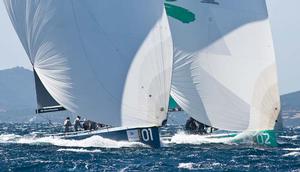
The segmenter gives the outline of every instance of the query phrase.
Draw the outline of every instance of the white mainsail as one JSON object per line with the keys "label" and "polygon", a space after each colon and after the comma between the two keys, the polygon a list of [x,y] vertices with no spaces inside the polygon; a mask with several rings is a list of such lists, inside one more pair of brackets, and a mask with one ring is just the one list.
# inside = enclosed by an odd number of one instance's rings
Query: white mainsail
{"label": "white mainsail", "polygon": [[170,26],[174,44],[174,61],[171,94],[175,100],[190,116],[203,123],[220,129],[241,131],[242,130],[264,130],[273,129],[276,120],[280,109],[280,104],[277,81],[277,75],[274,51],[272,37],[265,0],[204,0],[200,1],[192,0],[178,0],[171,2],[166,2],[166,7],[169,18]]}
{"label": "white mainsail", "polygon": [[9,16],[37,74],[43,84],[52,97],[61,105],[70,111],[96,121],[115,126],[135,127],[140,126],[160,126],[166,115],[170,91],[173,56],[172,42],[168,22],[163,3],[159,1],[133,0],[129,2],[120,0],[113,1],[109,0],[31,0],[4,0]]}

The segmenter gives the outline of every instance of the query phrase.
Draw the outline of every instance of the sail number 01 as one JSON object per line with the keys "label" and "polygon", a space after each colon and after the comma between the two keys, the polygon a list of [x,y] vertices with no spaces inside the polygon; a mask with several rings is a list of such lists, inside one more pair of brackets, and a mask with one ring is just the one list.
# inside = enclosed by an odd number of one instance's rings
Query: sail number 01
{"label": "sail number 01", "polygon": [[151,128],[146,128],[148,129],[142,129],[141,132],[142,137],[143,141],[147,142],[148,141],[150,140],[153,141],[153,137]]}

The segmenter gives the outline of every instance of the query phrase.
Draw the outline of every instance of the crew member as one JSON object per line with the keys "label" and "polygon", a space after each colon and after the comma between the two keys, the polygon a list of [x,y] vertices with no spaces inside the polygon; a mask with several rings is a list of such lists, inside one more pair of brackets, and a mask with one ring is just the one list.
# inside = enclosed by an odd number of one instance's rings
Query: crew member
{"label": "crew member", "polygon": [[81,122],[80,119],[82,117],[78,116],[77,117],[74,122],[74,130],[76,131],[80,130],[78,129],[83,127],[82,126],[80,122]]}
{"label": "crew member", "polygon": [[96,130],[97,128],[97,123],[93,121],[89,120],[85,120],[83,123],[83,126],[84,130]]}
{"label": "crew member", "polygon": [[64,122],[65,132],[69,132],[70,130],[70,128],[68,128],[72,126],[72,125],[70,121],[70,118],[68,117],[67,116]]}
{"label": "crew member", "polygon": [[187,120],[185,127],[186,131],[191,134],[205,134],[207,133],[205,129],[205,125],[199,122],[191,117]]}

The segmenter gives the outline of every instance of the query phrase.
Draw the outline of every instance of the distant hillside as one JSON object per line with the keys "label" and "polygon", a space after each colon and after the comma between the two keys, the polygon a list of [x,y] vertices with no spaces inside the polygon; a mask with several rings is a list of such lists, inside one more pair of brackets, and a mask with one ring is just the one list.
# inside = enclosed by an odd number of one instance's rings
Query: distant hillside
{"label": "distant hillside", "polygon": [[36,99],[35,94],[34,79],[32,71],[26,69],[21,67],[18,67],[4,70],[0,70],[0,122],[13,121],[23,121],[28,118],[30,118],[34,114],[34,110],[36,106]]}
{"label": "distant hillside", "polygon": [[19,67],[0,71],[0,109],[5,110],[11,110],[29,108],[34,108],[36,107],[36,103],[34,83],[34,79],[32,71]]}
{"label": "distant hillside", "polygon": [[36,122],[41,121],[46,121],[49,119],[60,122],[67,116],[73,116],[69,112],[65,111],[66,112],[61,112],[51,113],[43,115],[38,115],[40,116],[35,115],[36,103],[36,97],[34,79],[33,72],[27,69],[20,67],[13,68],[4,70],[0,70],[0,122],[28,122],[32,121]]}
{"label": "distant hillside", "polygon": [[300,91],[296,91],[298,92],[295,92],[287,94],[281,96],[281,103],[283,126],[288,127],[299,127],[300,125]]}
{"label": "distant hillside", "polygon": [[282,109],[287,110],[289,109],[300,110],[300,91],[296,92],[294,92],[287,94],[281,96],[281,103]]}

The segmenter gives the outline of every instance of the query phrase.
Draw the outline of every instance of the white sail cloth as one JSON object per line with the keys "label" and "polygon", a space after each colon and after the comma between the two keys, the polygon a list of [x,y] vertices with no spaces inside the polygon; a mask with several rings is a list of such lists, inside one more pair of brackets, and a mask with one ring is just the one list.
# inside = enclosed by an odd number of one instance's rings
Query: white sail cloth
{"label": "white sail cloth", "polygon": [[[264,0],[207,0],[203,1],[187,0],[178,0],[173,2],[168,2],[168,9],[169,21],[174,44],[174,67],[173,71],[171,95],[175,100],[189,115],[203,123],[220,129],[231,130],[260,130],[273,129],[276,120],[280,109],[280,103],[277,82],[277,78],[275,58],[272,38],[266,5]],[[175,15],[180,15],[180,11],[190,18],[181,18]],[[177,9],[177,11],[172,11],[172,8]]]}
{"label": "white sail cloth", "polygon": [[57,102],[70,111],[99,122],[116,126],[159,126],[166,116],[171,80],[173,54],[171,36],[163,2],[158,1],[140,0],[125,1],[119,0],[114,1],[108,0],[53,0],[49,1],[41,0],[4,0],[9,16],[37,74],[48,91]]}

